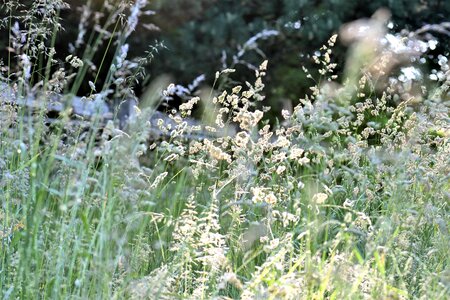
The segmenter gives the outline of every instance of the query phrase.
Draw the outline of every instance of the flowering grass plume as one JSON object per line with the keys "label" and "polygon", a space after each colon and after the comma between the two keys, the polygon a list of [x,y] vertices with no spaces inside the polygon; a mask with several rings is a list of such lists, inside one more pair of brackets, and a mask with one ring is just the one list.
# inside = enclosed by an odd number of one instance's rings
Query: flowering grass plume
{"label": "flowering grass plume", "polygon": [[[105,65],[94,66],[92,60],[96,51],[104,46],[117,48],[105,82],[90,81],[91,90],[83,100],[134,97],[132,86],[143,74],[143,67],[152,58],[129,59],[126,40],[137,26],[137,18],[145,11],[146,1],[105,1],[101,13],[110,17],[94,17],[96,31],[87,39],[83,23],[71,54],[63,62],[56,59],[52,39],[58,27],[58,11],[66,7],[61,1],[35,1],[30,13],[17,19],[11,15],[22,5],[10,1],[6,7],[10,14],[10,61],[1,73],[0,142],[0,294],[2,298],[201,299],[445,299],[450,296],[449,254],[450,134],[448,90],[450,76],[447,57],[439,56],[440,70],[428,71],[420,65],[433,43],[421,41],[418,34],[386,36],[383,15],[377,15],[370,21],[368,34],[349,37],[343,28],[342,36],[351,49],[343,78],[338,76],[332,50],[339,38],[336,34],[313,56],[318,72],[304,70],[312,81],[311,92],[303,97],[292,110],[284,110],[275,125],[264,117],[269,108],[264,106],[265,76],[271,62],[265,61],[253,68],[255,76],[249,83],[229,85],[234,68],[225,68],[214,75],[217,85],[207,94],[193,95],[194,89],[172,84],[160,95],[161,101],[181,93],[184,102],[154,124],[149,121],[155,113],[153,107],[137,106],[125,129],[113,121],[103,124],[95,118],[86,120],[65,110],[50,124],[45,109],[30,111],[5,101],[12,97],[30,97],[42,102],[49,101],[51,95],[62,93],[70,98],[89,72],[98,73]],[[199,106],[204,106],[208,124],[191,123],[189,117],[198,112]],[[256,42],[277,32],[267,31],[249,40],[240,52],[256,46]],[[81,20],[86,22],[99,13],[84,9]],[[150,136],[155,125],[165,135],[164,140]],[[411,52],[405,50],[417,44],[426,46]],[[204,80],[203,76],[194,80],[193,86]],[[188,138],[199,132],[204,134],[198,138]],[[244,53],[234,57],[241,63]]]}

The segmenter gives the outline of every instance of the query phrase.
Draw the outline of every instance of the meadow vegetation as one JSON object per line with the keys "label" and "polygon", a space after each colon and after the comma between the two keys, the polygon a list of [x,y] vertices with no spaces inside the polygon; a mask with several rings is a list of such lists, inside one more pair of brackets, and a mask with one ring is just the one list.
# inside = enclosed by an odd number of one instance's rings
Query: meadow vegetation
{"label": "meadow vegetation", "polygon": [[[146,1],[107,1],[96,15],[97,29],[91,33],[83,31],[89,16],[82,15],[79,40],[73,42],[73,52],[63,60],[55,59],[60,9],[68,9],[61,0],[37,0],[25,8],[17,1],[3,2],[3,25],[9,33],[8,59],[1,64],[0,121],[0,296],[4,299],[422,299],[448,299],[450,295],[450,177],[449,63],[444,55],[438,57],[439,70],[427,71],[427,52],[438,41],[421,39],[413,33],[386,34],[386,12],[381,11],[368,22],[369,30],[358,36],[350,23],[339,36],[333,35],[312,57],[316,70],[303,70],[312,87],[292,110],[283,110],[276,123],[266,120],[265,77],[271,61],[262,61],[247,82],[237,85],[233,80],[233,66],[217,71],[211,92],[192,95],[173,83],[136,108],[125,129],[111,121],[104,125],[99,118],[74,122],[69,108],[48,124],[45,109],[29,110],[4,100],[30,97],[47,105],[55,94],[63,94],[68,102],[88,75],[107,71],[101,85],[95,80],[88,83],[91,88],[84,101],[100,98],[115,104],[134,96],[133,85],[144,78],[144,65],[150,63],[159,46],[153,46],[143,58],[127,58],[128,40],[145,9]],[[170,123],[162,119],[157,124],[164,137],[150,139],[151,125],[148,120],[161,101],[169,105],[173,93],[183,94],[185,100],[179,107],[166,108]],[[338,73],[333,58],[333,45],[342,41],[351,44],[344,72]],[[112,61],[103,60],[97,67],[91,60],[104,48],[115,49]],[[186,122],[194,114],[203,125]],[[204,138],[187,138],[196,131],[204,134]]]}

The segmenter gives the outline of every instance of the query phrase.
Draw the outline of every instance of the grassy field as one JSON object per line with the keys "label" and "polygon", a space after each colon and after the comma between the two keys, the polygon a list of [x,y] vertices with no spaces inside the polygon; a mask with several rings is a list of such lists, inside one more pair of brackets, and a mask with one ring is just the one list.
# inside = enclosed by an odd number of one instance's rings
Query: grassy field
{"label": "grassy field", "polygon": [[[265,76],[271,62],[263,61],[248,84],[230,85],[233,68],[219,71],[209,96],[193,97],[168,113],[176,126],[160,120],[159,129],[168,134],[165,138],[149,139],[150,120],[154,107],[135,108],[136,114],[124,130],[112,122],[104,125],[92,119],[87,127],[71,121],[70,113],[62,113],[52,125],[46,124],[46,113],[38,110],[31,118],[28,111],[2,102],[12,93],[1,93],[0,122],[0,298],[6,299],[448,299],[450,295],[450,169],[449,74],[447,61],[440,57],[441,70],[432,76],[409,80],[387,73],[396,53],[387,47],[370,52],[374,45],[363,39],[355,43],[347,68],[349,78],[342,80],[335,74],[331,51],[337,37],[333,36],[313,59],[317,60],[317,70],[311,70],[312,91],[291,110],[284,110],[277,123],[265,119],[264,97]],[[121,11],[112,11],[109,24],[119,24],[111,36],[101,31],[91,35],[86,50],[68,57],[65,62],[54,61],[52,44],[58,30],[58,14],[62,1],[49,1],[44,18],[33,10],[14,25],[15,4],[5,7],[12,51],[1,79],[19,98],[31,95],[45,104],[53,93],[75,93],[89,70],[86,66],[100,45],[117,48],[116,55],[103,86],[90,82],[92,90],[85,101],[106,95],[122,99],[129,96],[135,80],[140,78],[143,66],[153,55],[136,61],[126,58],[126,40],[145,1],[135,2],[125,23],[118,22]],[[189,125],[184,119],[195,112],[198,105],[205,110],[202,126]],[[201,131],[208,137],[193,140],[186,137],[191,133]],[[171,85],[163,93],[167,98],[176,87]]]}

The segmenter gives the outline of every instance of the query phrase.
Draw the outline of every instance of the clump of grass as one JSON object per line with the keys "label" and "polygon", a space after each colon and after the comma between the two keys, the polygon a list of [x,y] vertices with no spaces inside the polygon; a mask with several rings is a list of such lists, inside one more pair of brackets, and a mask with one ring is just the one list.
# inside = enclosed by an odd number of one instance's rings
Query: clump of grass
{"label": "clump of grass", "polygon": [[[70,122],[69,113],[61,115],[54,128],[46,124],[44,111],[25,119],[29,112],[3,104],[0,112],[0,194],[2,201],[0,215],[0,292],[3,298],[53,298],[216,299],[400,299],[415,298],[436,299],[448,297],[450,285],[448,269],[449,219],[449,145],[448,66],[443,64],[438,81],[433,85],[425,85],[425,79],[398,76],[385,68],[395,61],[398,53],[380,40],[380,36],[371,36],[371,49],[362,49],[368,40],[355,40],[354,48],[367,54],[368,59],[339,82],[332,59],[332,48],[338,37],[333,36],[314,59],[319,67],[319,75],[310,91],[292,111],[283,111],[281,121],[273,127],[263,117],[269,108],[263,106],[267,60],[255,69],[255,82],[213,90],[210,99],[192,98],[168,113],[170,123],[162,119],[157,124],[169,137],[162,141],[149,141],[151,108],[136,109],[136,116],[130,120],[126,131],[119,130],[114,122],[103,125],[93,119],[88,131]],[[5,93],[0,97],[11,97],[12,92],[46,101],[49,92],[75,92],[79,82],[92,67],[92,52],[104,42],[118,48],[105,85],[101,88],[92,81],[92,92],[86,99],[110,95],[129,96],[130,83],[142,66],[126,59],[126,39],[146,1],[134,2],[128,18],[120,14],[127,11],[125,3],[118,2],[117,10],[107,1],[102,11],[110,13],[103,28],[92,35],[79,61],[74,55],[67,59],[75,82],[64,81],[55,66],[64,62],[53,61],[54,49],[47,44],[58,28],[58,10],[63,8],[62,3],[54,0],[47,35],[36,29],[37,21],[11,26],[11,45],[17,46],[10,57],[18,59],[17,69],[7,68]],[[201,101],[206,101],[208,125],[191,125],[185,120]],[[235,71],[228,68],[216,73],[216,82]],[[188,140],[190,132],[206,132],[204,139]],[[45,45],[32,51],[34,33]],[[47,77],[37,71],[42,58],[46,67]],[[28,28],[19,40],[14,28]],[[121,30],[104,31],[126,20]],[[39,2],[30,15],[37,14],[43,3]],[[110,92],[112,81],[118,89]],[[165,91],[166,97],[174,86]]]}

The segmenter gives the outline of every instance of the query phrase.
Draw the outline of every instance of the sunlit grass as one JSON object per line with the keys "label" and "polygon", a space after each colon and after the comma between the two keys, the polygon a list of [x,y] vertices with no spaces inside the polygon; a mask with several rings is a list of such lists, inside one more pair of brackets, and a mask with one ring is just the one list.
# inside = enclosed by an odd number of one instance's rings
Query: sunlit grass
{"label": "sunlit grass", "polygon": [[[257,69],[252,84],[230,86],[228,80],[234,69],[219,70],[208,99],[193,97],[167,113],[171,121],[161,119],[157,125],[164,138],[151,138],[152,124],[148,122],[155,108],[141,105],[124,129],[111,121],[106,124],[96,118],[87,121],[87,126],[73,121],[69,110],[63,111],[52,124],[47,124],[45,110],[31,111],[4,103],[13,93],[1,93],[0,128],[0,295],[6,299],[123,299],[411,299],[444,299],[449,297],[449,161],[450,153],[447,90],[448,82],[444,79],[425,90],[425,81],[411,80],[407,82],[386,80],[383,67],[375,64],[395,53],[373,37],[380,49],[371,54],[355,75],[340,86],[332,59],[332,48],[338,36],[333,36],[322,49],[322,55],[315,57],[320,76],[307,96],[291,111],[284,110],[277,125],[269,125],[263,108],[266,69],[271,66],[265,60]],[[39,101],[49,101],[49,95],[78,90],[88,70],[85,64],[101,44],[118,46],[105,86],[94,88],[85,100],[110,96],[127,97],[147,58],[137,64],[127,59],[124,46],[130,30],[146,1],[138,1],[124,26],[109,33],[102,31],[89,37],[81,62],[72,56],[66,61],[73,81],[61,79],[51,67],[43,78],[34,69],[41,56],[17,46],[18,65],[8,65],[7,83],[17,98],[29,96]],[[50,1],[56,8],[48,17],[45,34],[29,24],[29,37],[41,39],[54,37],[60,2]],[[204,113],[209,126],[189,123],[186,119],[202,101],[209,101]],[[116,11],[128,12],[121,1],[116,9],[103,7],[109,13],[104,30],[122,18]],[[167,99],[179,88],[172,84],[162,94]],[[42,55],[51,59],[51,44]],[[41,93],[35,82],[44,79]],[[354,48],[363,47],[367,41],[361,40]]]}

